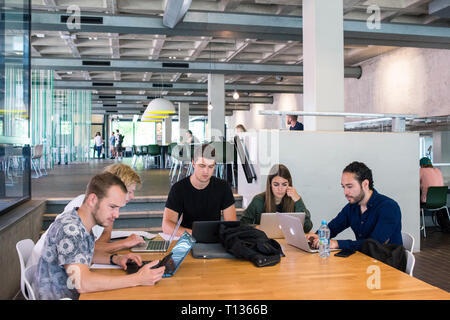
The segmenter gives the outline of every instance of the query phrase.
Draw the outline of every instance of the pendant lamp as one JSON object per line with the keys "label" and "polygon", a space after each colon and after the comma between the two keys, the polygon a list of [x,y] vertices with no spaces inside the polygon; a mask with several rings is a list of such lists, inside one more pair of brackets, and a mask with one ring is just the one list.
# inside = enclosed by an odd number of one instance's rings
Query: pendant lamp
{"label": "pendant lamp", "polygon": [[166,99],[162,98],[156,98],[149,103],[144,113],[144,115],[163,114],[173,114],[177,111],[175,111],[175,107],[172,102]]}

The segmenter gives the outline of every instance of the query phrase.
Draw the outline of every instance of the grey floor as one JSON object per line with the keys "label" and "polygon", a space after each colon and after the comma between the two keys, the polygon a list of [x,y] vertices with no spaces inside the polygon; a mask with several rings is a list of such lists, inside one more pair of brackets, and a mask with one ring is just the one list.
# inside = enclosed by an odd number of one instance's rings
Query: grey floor
{"label": "grey floor", "polygon": [[[74,197],[84,192],[91,177],[100,172],[107,166],[118,161],[107,159],[91,160],[87,163],[63,165],[56,165],[52,170],[48,170],[48,175],[36,179],[32,179],[32,199],[63,198],[67,198]],[[138,162],[136,169],[142,180],[142,186],[136,191],[135,196],[167,195],[170,189],[169,169],[143,169],[142,163]],[[131,158],[124,158],[123,163],[131,165]]]}

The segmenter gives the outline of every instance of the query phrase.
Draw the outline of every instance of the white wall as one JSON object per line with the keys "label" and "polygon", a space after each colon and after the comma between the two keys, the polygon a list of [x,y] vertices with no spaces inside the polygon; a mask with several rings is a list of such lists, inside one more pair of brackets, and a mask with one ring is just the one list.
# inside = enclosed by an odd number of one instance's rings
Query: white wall
{"label": "white wall", "polygon": [[[415,250],[420,250],[419,217],[419,169],[417,163],[419,144],[418,133],[366,133],[344,132],[296,132],[272,130],[262,130],[255,133],[244,134],[246,140],[252,137],[249,150],[258,174],[258,183],[248,186],[240,167],[238,186],[238,193],[250,200],[255,194],[264,190],[268,171],[273,164],[282,163],[288,167],[293,178],[294,186],[303,199],[312,216],[313,228],[317,229],[322,218],[330,222],[347,203],[340,184],[341,175],[344,167],[353,161],[362,161],[372,170],[374,179],[374,186],[377,191],[397,201],[402,211],[402,230],[408,232],[416,239]],[[349,229],[340,235],[337,239],[354,239],[354,233]]]}
{"label": "white wall", "polygon": [[370,60],[362,64],[363,73],[360,79],[345,78],[345,112],[394,113],[410,113],[422,116],[450,115],[450,96],[449,92],[450,82],[450,51],[438,49],[404,48],[400,48]]}

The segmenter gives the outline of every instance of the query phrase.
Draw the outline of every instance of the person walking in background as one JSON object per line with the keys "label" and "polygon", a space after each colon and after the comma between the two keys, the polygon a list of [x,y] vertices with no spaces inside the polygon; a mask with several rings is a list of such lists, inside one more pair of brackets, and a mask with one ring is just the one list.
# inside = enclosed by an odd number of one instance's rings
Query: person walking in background
{"label": "person walking in background", "polygon": [[114,134],[114,132],[112,132],[112,134],[109,140],[110,144],[111,159],[114,159],[115,157],[115,139],[116,141]]}
{"label": "person walking in background", "polygon": [[94,150],[94,159],[95,157],[95,151],[97,151],[97,156],[99,160],[101,158],[101,154],[103,145],[103,140],[101,136],[100,132],[97,132],[95,137],[94,138],[95,149]]}
{"label": "person walking in background", "polygon": [[287,115],[287,125],[289,126],[289,130],[302,131],[304,130],[304,128],[303,124],[297,121],[298,118],[297,115]]}
{"label": "person walking in background", "polygon": [[428,188],[432,186],[444,186],[443,177],[441,172],[438,168],[434,168],[431,161],[428,157],[424,157],[420,159],[420,190],[421,196],[420,201],[422,206],[426,203]]}
{"label": "person walking in background", "polygon": [[116,130],[115,141],[115,147],[116,157],[119,161],[120,160],[119,157],[123,159],[123,152],[122,147],[124,136],[121,134],[120,133],[118,129]]}

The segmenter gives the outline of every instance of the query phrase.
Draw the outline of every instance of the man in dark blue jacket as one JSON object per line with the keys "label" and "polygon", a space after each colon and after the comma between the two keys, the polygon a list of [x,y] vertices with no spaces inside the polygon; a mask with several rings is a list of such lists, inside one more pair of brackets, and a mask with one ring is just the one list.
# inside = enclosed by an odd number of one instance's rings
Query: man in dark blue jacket
{"label": "man in dark blue jacket", "polygon": [[[352,162],[343,171],[341,180],[341,184],[344,190],[344,195],[349,202],[333,220],[329,222],[328,226],[330,230],[330,239],[335,237],[350,226],[355,234],[356,240],[330,240],[330,249],[346,249],[359,250],[364,240],[371,238],[376,240],[381,243],[402,245],[401,226],[401,213],[400,208],[397,202],[384,195],[378,193],[373,187],[372,171],[363,163],[359,162]],[[310,233],[305,236],[317,247],[319,243],[318,235]]]}

